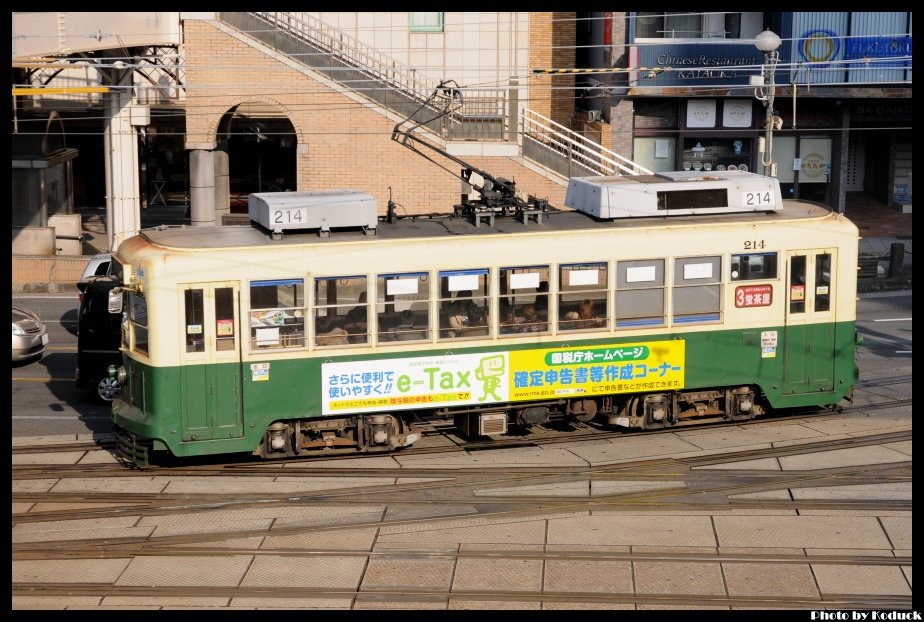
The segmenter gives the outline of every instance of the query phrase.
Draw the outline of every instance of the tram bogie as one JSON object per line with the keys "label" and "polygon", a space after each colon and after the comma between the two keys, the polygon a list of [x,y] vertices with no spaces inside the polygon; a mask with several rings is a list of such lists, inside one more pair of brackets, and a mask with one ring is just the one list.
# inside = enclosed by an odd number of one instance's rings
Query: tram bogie
{"label": "tram bogie", "polygon": [[323,450],[347,449],[362,453],[373,452],[387,452],[411,445],[420,438],[419,432],[408,422],[401,417],[386,414],[330,419],[301,419],[293,421],[276,421],[268,427],[258,447],[252,453],[263,458],[285,458]]}

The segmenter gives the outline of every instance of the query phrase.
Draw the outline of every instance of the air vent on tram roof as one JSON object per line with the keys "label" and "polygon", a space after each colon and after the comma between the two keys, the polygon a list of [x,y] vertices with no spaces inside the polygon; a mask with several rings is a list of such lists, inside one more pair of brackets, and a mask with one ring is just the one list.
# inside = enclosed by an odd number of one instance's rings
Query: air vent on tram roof
{"label": "air vent on tram roof", "polygon": [[375,233],[378,220],[378,213],[376,200],[371,194],[355,190],[329,190],[331,191],[279,192],[256,193],[249,195],[248,209],[250,220],[271,231],[274,238],[281,236],[283,231],[304,230],[317,230],[322,237],[329,236],[332,228],[361,228],[367,233]]}
{"label": "air vent on tram roof", "polygon": [[780,211],[783,207],[778,179],[748,172],[728,171],[704,173],[696,171],[675,171],[642,176],[603,176],[570,178],[564,205],[601,219],[610,219],[693,214],[710,215],[726,213]]}

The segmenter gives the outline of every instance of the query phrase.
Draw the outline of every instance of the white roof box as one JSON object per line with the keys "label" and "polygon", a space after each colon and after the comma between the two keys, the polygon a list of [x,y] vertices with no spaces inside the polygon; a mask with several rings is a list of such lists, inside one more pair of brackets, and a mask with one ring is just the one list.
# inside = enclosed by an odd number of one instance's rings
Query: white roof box
{"label": "white roof box", "polygon": [[368,233],[370,229],[374,234],[378,220],[378,213],[376,200],[372,195],[355,190],[332,190],[324,191],[254,193],[249,195],[248,208],[250,220],[277,234],[291,230],[319,230],[321,236],[329,236],[331,228],[362,228]]}
{"label": "white roof box", "polygon": [[703,173],[699,171],[675,171],[651,175],[576,177],[570,179],[564,205],[601,219],[608,219],[697,214],[708,215],[741,212],[765,212],[783,210],[782,197],[777,179],[748,172],[728,171]]}

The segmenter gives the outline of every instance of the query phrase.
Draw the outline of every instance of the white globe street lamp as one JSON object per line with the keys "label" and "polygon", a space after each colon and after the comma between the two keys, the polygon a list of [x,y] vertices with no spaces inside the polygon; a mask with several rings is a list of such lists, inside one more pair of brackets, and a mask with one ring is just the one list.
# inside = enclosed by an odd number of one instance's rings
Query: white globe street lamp
{"label": "white globe street lamp", "polygon": [[761,163],[764,168],[764,174],[770,176],[777,176],[776,165],[772,157],[772,133],[777,123],[773,106],[775,94],[775,73],[779,58],[778,49],[782,43],[779,36],[770,30],[766,30],[755,36],[755,45],[758,50],[764,53],[764,63],[761,68],[761,75],[755,93],[756,98],[764,103],[766,110],[766,116],[765,127],[766,135],[764,148],[760,149],[761,157]]}

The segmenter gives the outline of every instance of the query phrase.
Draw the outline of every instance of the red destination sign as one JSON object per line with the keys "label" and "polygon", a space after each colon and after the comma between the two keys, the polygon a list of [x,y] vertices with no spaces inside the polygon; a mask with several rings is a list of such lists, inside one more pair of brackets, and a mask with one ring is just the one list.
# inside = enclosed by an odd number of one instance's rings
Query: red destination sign
{"label": "red destination sign", "polygon": [[739,308],[769,306],[772,302],[772,285],[756,285],[754,286],[743,286],[735,288],[735,306]]}

